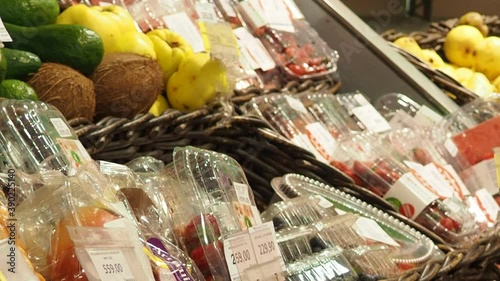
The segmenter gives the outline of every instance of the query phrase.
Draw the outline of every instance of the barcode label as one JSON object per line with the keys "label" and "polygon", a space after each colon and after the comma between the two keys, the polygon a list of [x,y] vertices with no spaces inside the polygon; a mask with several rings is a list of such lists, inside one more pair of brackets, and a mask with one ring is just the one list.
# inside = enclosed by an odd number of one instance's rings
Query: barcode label
{"label": "barcode label", "polygon": [[250,201],[249,194],[249,190],[247,185],[245,184],[234,182],[233,185],[235,189],[238,201],[241,203],[248,205],[252,205]]}
{"label": "barcode label", "polygon": [[53,125],[57,131],[60,137],[70,137],[72,136],[72,132],[71,131],[65,122],[60,118],[51,118],[50,120]]}
{"label": "barcode label", "polygon": [[216,14],[214,5],[210,3],[197,3],[195,7],[197,14],[198,12],[199,20],[209,22],[217,22],[218,18]]}

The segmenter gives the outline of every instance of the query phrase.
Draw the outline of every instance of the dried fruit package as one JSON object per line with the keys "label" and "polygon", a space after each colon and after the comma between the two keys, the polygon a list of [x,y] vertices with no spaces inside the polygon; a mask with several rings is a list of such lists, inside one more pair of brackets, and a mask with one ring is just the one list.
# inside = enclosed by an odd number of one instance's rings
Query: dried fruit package
{"label": "dried fruit package", "polygon": [[442,154],[450,163],[454,163],[455,169],[459,172],[462,179],[472,192],[476,193],[476,197],[480,203],[487,211],[492,218],[496,218],[499,209],[485,197],[486,193],[493,195],[500,206],[500,196],[499,191],[500,185],[498,181],[497,166],[495,162],[495,151],[500,145],[500,136],[498,132],[500,129],[500,94],[478,99],[466,105],[446,118],[435,128],[433,137],[435,142],[441,149]]}
{"label": "dried fruit package", "polygon": [[[109,183],[99,172],[94,163],[89,163],[80,169],[74,177],[69,178],[56,171],[48,172],[43,174],[44,186],[35,191],[34,199],[22,202],[17,208],[18,232],[20,240],[26,247],[26,251],[36,270],[40,272],[47,280],[100,280],[86,275],[82,265],[76,255],[74,244],[70,237],[67,226],[77,226],[98,228],[102,227],[123,228],[136,237],[134,248],[136,263],[128,264],[133,272],[143,272],[139,276],[145,280],[154,280],[149,262],[143,252],[135,225],[124,216],[123,211],[115,208],[118,201]],[[38,233],[34,237],[33,233]]]}
{"label": "dried fruit package", "polygon": [[128,205],[133,212],[136,221],[142,234],[146,240],[145,242],[148,246],[150,250],[148,256],[150,260],[155,266],[155,276],[169,276],[174,280],[203,280],[201,274],[190,258],[186,256],[178,246],[178,240],[174,233],[173,224],[168,207],[170,206],[166,199],[167,185],[167,180],[161,173],[163,163],[160,164],[158,160],[148,157],[133,160],[130,165],[135,167],[140,173],[136,173],[126,166],[107,162],[99,162],[100,169],[110,180],[117,192],[117,196]]}
{"label": "dried fruit package", "polygon": [[[337,61],[339,56],[337,52],[331,49],[321,38],[318,34],[308,23],[292,1],[272,0],[264,0],[250,1],[246,0],[238,2],[237,9],[245,23],[262,42],[266,48],[273,57],[276,63],[283,69],[283,73],[290,79],[309,79],[329,77],[333,79],[338,79]],[[294,9],[290,9],[293,5]]]}
{"label": "dried fruit package", "polygon": [[223,251],[223,240],[230,235],[246,229],[252,226],[257,226],[261,224],[260,215],[255,205],[253,194],[243,171],[235,160],[222,154],[192,147],[174,149],[173,162],[166,167],[166,171],[172,180],[170,188],[170,202],[175,202],[171,207],[174,223],[184,249],[194,261],[207,280],[229,280],[229,274]]}
{"label": "dried fruit package", "polygon": [[262,96],[252,99],[246,106],[249,113],[258,115],[294,144],[311,152],[320,160],[328,163],[335,160],[334,153],[338,142],[321,123],[317,122],[300,100],[291,95],[281,94],[269,94],[271,95]]}
{"label": "dried fruit package", "polygon": [[431,186],[426,180],[390,156],[390,154],[373,139],[373,135],[364,134],[350,137],[339,144],[350,160],[344,163],[363,181],[363,186],[389,201],[403,215],[414,220],[443,238],[449,243],[456,244],[469,243],[475,239],[476,230],[474,220],[460,200],[458,200],[445,204],[436,191],[436,187]]}
{"label": "dried fruit package", "polygon": [[90,157],[73,130],[59,111],[51,105],[41,102],[5,99],[0,102],[0,117],[3,121],[0,125],[0,151],[0,155],[7,155],[6,161],[0,164],[0,170],[4,171],[13,168],[26,173],[31,174],[41,171],[54,170],[59,170],[68,175],[74,174],[77,168],[86,162],[92,161]]}

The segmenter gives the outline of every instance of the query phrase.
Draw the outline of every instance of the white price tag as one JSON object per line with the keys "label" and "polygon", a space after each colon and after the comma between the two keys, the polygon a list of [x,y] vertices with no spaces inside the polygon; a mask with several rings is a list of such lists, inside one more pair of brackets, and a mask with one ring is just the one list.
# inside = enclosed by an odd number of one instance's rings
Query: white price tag
{"label": "white price tag", "polygon": [[475,193],[475,197],[477,201],[478,204],[485,214],[490,222],[496,222],[500,208],[495,200],[488,190],[484,189],[480,189]]}
{"label": "white price tag", "polygon": [[437,113],[428,107],[424,105],[422,105],[413,118],[419,125],[429,127],[429,126],[433,126],[442,120],[442,116]]}
{"label": "white price tag", "polygon": [[311,141],[315,147],[317,151],[319,151],[325,159],[329,160],[329,161],[334,159],[333,156],[337,148],[337,142],[335,138],[330,134],[328,130],[327,131],[321,123],[315,122],[306,126],[307,131],[310,136]]}
{"label": "white price tag", "polygon": [[327,163],[329,163],[327,159],[323,157],[323,156],[315,147],[309,138],[308,135],[304,134],[299,134],[292,138],[291,141],[294,144],[308,151],[313,153],[316,158],[321,161]]}
{"label": "white price tag", "polygon": [[215,11],[215,7],[213,4],[209,3],[196,3],[195,8],[198,15],[200,21],[211,22],[215,22],[220,21]]}
{"label": "white price tag", "polygon": [[422,171],[418,172],[421,177],[429,183],[438,196],[442,198],[447,198],[451,197],[454,193],[454,187],[450,185],[444,176],[443,176],[434,163],[429,163],[431,164],[426,165]]}
{"label": "white price tag", "polygon": [[260,0],[262,7],[265,7],[264,12],[267,21],[272,28],[278,30],[287,32],[294,33],[295,31],[290,15],[285,4],[280,0]]}
{"label": "white price tag", "polygon": [[353,226],[357,233],[363,237],[371,240],[380,242],[391,246],[400,247],[400,245],[383,230],[377,222],[371,219],[364,217],[359,217],[356,222]]}
{"label": "white price tag", "polygon": [[444,144],[445,147],[451,155],[453,157],[455,157],[458,153],[458,149],[453,140],[450,138],[451,139],[447,139]]}
{"label": "white price tag", "polygon": [[60,118],[51,118],[50,121],[53,125],[58,133],[60,137],[70,137],[73,135],[71,131],[65,122]]}
{"label": "white price tag", "polygon": [[449,173],[449,174],[453,179],[456,184],[457,184],[460,191],[461,191],[461,195],[462,197],[466,197],[470,195],[471,194],[469,190],[460,177],[453,167],[450,165],[446,165],[442,167]]}
{"label": "white price tag", "polygon": [[301,101],[291,96],[287,95],[285,97],[289,105],[295,110],[301,113],[306,113],[308,112],[306,108]]}
{"label": "white price tag", "polygon": [[13,242],[14,240],[5,239],[0,241],[0,280],[2,280],[2,277],[1,273],[3,273],[4,280],[9,281],[21,280],[25,281],[40,281],[30,267],[22,253],[16,247]]}
{"label": "white price tag", "polygon": [[391,126],[390,125],[371,104],[366,104],[352,109],[352,113],[359,119],[359,121],[363,123],[367,130],[379,133],[391,130]]}
{"label": "white price tag", "polygon": [[254,252],[252,242],[249,235],[247,230],[239,233],[232,236],[224,241],[224,253],[230,276],[233,281],[241,280],[241,273],[253,266],[257,264],[257,261]]}
{"label": "white price tag", "polygon": [[112,281],[130,281],[135,280],[135,278],[124,255],[122,251],[118,249],[86,249],[87,252],[91,260],[94,265],[101,280]]}
{"label": "white price tag", "polygon": [[13,41],[7,30],[4,25],[0,17],[0,42],[11,42]]}
{"label": "white price tag", "polygon": [[[256,259],[259,264],[264,264],[273,261],[277,259],[281,259],[281,257],[276,239],[276,236],[274,226],[272,222],[268,222],[260,226],[254,227],[249,229],[249,233],[252,243],[254,247]],[[278,272],[282,272],[281,267]]]}
{"label": "white price tag", "polygon": [[223,10],[229,18],[230,17],[235,17],[237,16],[231,4],[231,0],[219,0],[220,5],[221,5]]}
{"label": "white price tag", "polygon": [[69,162],[69,166],[68,171],[69,175],[74,175],[79,167],[84,164],[93,160],[88,153],[79,140],[75,140],[58,138],[57,137],[56,142],[60,146],[61,150],[65,155]]}
{"label": "white price tag", "polygon": [[300,20],[304,19],[305,18],[304,16],[296,4],[293,0],[284,0],[285,3],[293,19]]}
{"label": "white price tag", "polygon": [[267,25],[266,17],[260,5],[259,0],[246,0],[248,1],[239,2],[237,8],[241,15],[251,28],[255,30],[263,26]]}
{"label": "white price tag", "polygon": [[203,52],[205,50],[204,45],[203,39],[199,31],[186,13],[182,12],[162,17],[164,22],[168,28],[177,33],[182,35],[191,45],[195,53]]}
{"label": "white price tag", "polygon": [[276,65],[273,59],[265,48],[261,41],[253,36],[246,28],[242,27],[236,29],[233,31],[238,40],[239,45],[241,49],[249,55],[251,61],[255,62],[254,70],[259,69],[263,71],[267,71],[275,68]]}
{"label": "white price tag", "polygon": [[234,182],[233,181],[233,185],[235,189],[237,197],[239,202],[247,205],[251,205],[251,204],[249,196],[249,190],[247,185],[245,184]]}
{"label": "white price tag", "polygon": [[355,94],[353,97],[356,102],[361,106],[362,105],[370,104],[370,103],[363,94]]}

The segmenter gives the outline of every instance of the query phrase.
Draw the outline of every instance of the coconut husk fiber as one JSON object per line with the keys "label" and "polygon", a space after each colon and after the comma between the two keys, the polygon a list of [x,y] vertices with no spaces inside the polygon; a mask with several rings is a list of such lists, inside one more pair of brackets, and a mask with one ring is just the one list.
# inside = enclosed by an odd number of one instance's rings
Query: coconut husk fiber
{"label": "coconut husk fiber", "polygon": [[77,71],[65,65],[53,63],[44,63],[38,71],[29,79],[28,83],[36,92],[40,100],[56,107],[63,115],[67,120],[82,117],[92,121],[95,113],[95,107],[96,103],[93,82],[89,79]]}
{"label": "coconut husk fiber", "polygon": [[138,114],[147,112],[155,101],[164,88],[161,68],[158,62],[152,59],[129,53],[113,53],[105,55],[102,62],[90,77],[94,84],[96,96],[96,119],[100,119],[104,117],[111,116],[125,118],[133,118]]}

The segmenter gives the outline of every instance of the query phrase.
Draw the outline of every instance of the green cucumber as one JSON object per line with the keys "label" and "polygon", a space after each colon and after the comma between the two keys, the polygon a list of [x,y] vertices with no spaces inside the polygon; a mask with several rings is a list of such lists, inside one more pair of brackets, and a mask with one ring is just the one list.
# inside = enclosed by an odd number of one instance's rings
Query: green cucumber
{"label": "green cucumber", "polygon": [[6,76],[7,66],[7,61],[3,53],[3,50],[5,49],[0,48],[0,83],[4,80]]}
{"label": "green cucumber", "polygon": [[31,74],[36,73],[41,66],[42,63],[39,57],[32,53],[19,50],[5,48],[1,50],[8,65],[5,79],[18,79],[22,80],[26,78]]}
{"label": "green cucumber", "polygon": [[13,40],[13,43],[6,43],[6,47],[10,48],[35,53],[44,62],[59,63],[70,67],[81,72],[86,75],[92,73],[101,62],[104,55],[104,49],[102,40],[97,33],[85,27],[77,25],[56,25],[58,24],[35,27],[23,27],[5,23],[6,28]]}
{"label": "green cucumber", "polygon": [[57,0],[0,0],[0,16],[3,22],[24,26],[39,26],[51,24],[54,24],[60,12],[59,5]]}
{"label": "green cucumber", "polygon": [[21,100],[30,100],[37,101],[38,97],[34,89],[26,83],[22,81],[13,79],[8,79],[0,82],[0,98],[16,99]]}

